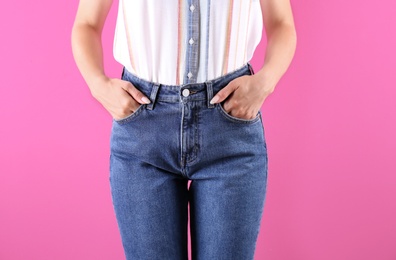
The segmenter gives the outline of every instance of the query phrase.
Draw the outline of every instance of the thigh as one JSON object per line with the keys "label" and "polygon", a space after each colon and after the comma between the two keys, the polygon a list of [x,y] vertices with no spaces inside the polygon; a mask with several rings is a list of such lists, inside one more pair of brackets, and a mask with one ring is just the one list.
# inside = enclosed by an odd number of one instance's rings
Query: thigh
{"label": "thigh", "polygon": [[187,181],[175,175],[133,157],[125,158],[113,153],[110,160],[110,181],[113,204],[125,252],[127,259],[139,259],[143,260],[162,259],[187,259],[187,205],[188,201],[187,186]]}

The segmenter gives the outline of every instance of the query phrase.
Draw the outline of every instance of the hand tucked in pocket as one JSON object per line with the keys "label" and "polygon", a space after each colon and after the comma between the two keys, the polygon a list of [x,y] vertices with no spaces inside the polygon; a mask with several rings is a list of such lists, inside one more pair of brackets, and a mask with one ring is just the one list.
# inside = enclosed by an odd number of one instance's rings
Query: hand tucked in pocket
{"label": "hand tucked in pocket", "polygon": [[134,113],[141,104],[149,104],[150,100],[142,93],[136,88],[128,81],[123,80],[115,78],[106,78],[99,79],[95,82],[95,86],[90,87],[92,94],[104,107],[111,115],[115,119],[119,119],[124,118]]}
{"label": "hand tucked in pocket", "polygon": [[268,79],[262,75],[257,73],[257,74],[241,76],[231,81],[227,86],[222,89],[214,96],[210,102],[212,104],[220,103],[224,101],[223,106],[224,110],[232,116],[243,119],[252,119],[256,117],[265,99],[274,91],[275,85],[271,79]]}

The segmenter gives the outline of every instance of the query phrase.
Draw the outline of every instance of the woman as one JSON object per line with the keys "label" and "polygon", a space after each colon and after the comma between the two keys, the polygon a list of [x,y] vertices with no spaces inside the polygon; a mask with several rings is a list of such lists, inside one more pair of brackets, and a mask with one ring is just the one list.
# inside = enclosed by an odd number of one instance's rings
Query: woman
{"label": "woman", "polygon": [[[267,185],[267,150],[260,108],[290,64],[295,51],[296,35],[289,0],[120,0],[114,42],[114,57],[123,67],[121,79],[107,77],[104,71],[100,33],[113,0],[80,0],[72,35],[72,44],[75,61],[92,94],[112,116],[110,168],[110,182],[114,208],[125,252],[127,259],[187,259],[187,238],[188,208],[190,215],[192,259],[253,259],[264,203]],[[264,66],[255,74],[249,62],[260,39],[264,24],[268,39]]]}

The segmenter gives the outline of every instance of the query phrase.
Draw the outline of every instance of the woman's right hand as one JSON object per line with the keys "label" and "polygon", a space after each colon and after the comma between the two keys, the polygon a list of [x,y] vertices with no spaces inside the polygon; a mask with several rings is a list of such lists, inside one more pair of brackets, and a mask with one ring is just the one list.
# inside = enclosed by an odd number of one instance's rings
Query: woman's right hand
{"label": "woman's right hand", "polygon": [[150,100],[142,93],[137,89],[128,81],[123,80],[115,78],[104,77],[97,80],[94,86],[90,86],[91,93],[104,107],[111,115],[115,120],[119,119],[124,118],[135,112],[141,104],[149,104]]}

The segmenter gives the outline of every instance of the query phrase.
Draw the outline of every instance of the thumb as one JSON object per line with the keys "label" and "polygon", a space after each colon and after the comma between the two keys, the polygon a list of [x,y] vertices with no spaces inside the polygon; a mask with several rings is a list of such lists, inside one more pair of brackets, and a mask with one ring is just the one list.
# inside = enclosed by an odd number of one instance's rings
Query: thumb
{"label": "thumb", "polygon": [[133,97],[135,101],[141,104],[148,104],[152,102],[141,92],[130,83],[126,85],[124,89],[126,91]]}
{"label": "thumb", "polygon": [[211,104],[220,103],[223,101],[232,93],[239,87],[236,83],[232,82],[230,82],[227,86],[222,89],[212,98],[210,102]]}

